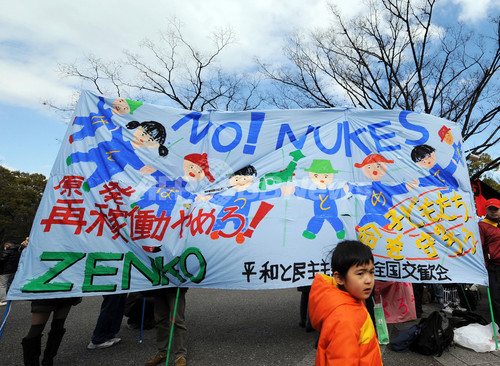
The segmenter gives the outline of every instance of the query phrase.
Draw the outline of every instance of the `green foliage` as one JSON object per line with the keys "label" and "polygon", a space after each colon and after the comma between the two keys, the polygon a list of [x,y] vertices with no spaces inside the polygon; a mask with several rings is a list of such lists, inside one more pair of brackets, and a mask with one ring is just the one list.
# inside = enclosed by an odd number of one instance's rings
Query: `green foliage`
{"label": "green foliage", "polygon": [[1,166],[0,168],[0,242],[10,240],[16,243],[20,243],[28,236],[39,204],[47,181],[44,175],[40,174],[33,174],[17,171],[11,171]]}

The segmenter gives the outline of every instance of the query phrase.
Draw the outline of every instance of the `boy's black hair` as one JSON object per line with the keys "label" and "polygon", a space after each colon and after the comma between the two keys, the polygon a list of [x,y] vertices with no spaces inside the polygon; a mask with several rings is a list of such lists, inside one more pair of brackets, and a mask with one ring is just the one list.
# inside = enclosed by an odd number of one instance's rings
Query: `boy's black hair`
{"label": "boy's black hair", "polygon": [[416,163],[420,161],[434,152],[435,150],[434,148],[428,145],[418,145],[413,148],[411,152],[411,159]]}
{"label": "boy's black hair", "polygon": [[257,172],[255,168],[251,165],[249,165],[236,171],[230,175],[230,178],[236,176],[240,175],[243,176],[257,176]]}
{"label": "boy's black hair", "polygon": [[354,266],[364,265],[374,261],[373,255],[371,249],[367,246],[359,241],[355,240],[345,240],[338,243],[332,253],[331,266],[332,274],[338,272],[341,277],[345,278],[349,269]]}
{"label": "boy's black hair", "polygon": [[168,149],[163,145],[165,141],[166,137],[166,131],[163,125],[158,122],[154,121],[147,121],[139,123],[138,121],[131,121],[125,126],[129,129],[134,129],[140,127],[142,127],[153,139],[159,143],[159,156],[166,156],[168,153]]}

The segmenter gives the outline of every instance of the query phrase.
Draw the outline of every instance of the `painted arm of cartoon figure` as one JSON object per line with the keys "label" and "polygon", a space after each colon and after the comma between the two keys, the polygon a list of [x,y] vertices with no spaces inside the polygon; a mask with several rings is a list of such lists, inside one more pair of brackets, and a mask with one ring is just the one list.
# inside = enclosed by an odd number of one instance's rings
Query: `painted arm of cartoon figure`
{"label": "painted arm of cartoon figure", "polygon": [[150,174],[154,173],[157,169],[149,165],[146,165],[139,169],[139,171],[140,173],[146,175],[146,174]]}
{"label": "painted arm of cartoon figure", "polygon": [[406,183],[406,187],[408,191],[410,191],[419,186],[419,180],[417,178],[413,178],[415,179],[412,179],[411,183]]}

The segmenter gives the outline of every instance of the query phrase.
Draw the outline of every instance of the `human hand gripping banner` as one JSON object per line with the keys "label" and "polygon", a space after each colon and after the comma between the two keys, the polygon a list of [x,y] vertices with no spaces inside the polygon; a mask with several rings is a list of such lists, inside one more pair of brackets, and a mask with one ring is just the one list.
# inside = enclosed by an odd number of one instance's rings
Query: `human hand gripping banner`
{"label": "human hand gripping banner", "polygon": [[329,271],[328,254],[341,239],[358,239],[374,250],[376,279],[407,282],[488,284],[479,237],[476,214],[458,126],[445,120],[428,115],[404,111],[337,109],[276,110],[231,112],[212,111],[200,113],[83,92],[50,176],[30,234],[30,243],[23,253],[17,274],[8,294],[9,299],[49,298],[139,291],[171,286],[235,289],[272,289],[310,285],[315,273]]}

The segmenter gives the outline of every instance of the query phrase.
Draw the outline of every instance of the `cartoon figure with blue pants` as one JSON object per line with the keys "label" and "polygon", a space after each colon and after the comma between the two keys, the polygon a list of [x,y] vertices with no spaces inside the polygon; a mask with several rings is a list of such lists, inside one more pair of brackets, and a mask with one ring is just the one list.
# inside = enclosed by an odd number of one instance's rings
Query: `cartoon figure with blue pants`
{"label": "cartoon figure with blue pants", "polygon": [[460,162],[464,167],[465,165],[465,160],[463,154],[462,146],[462,142],[459,140],[458,142],[454,142],[453,134],[451,133],[451,129],[443,125],[441,129],[439,130],[438,134],[441,138],[441,142],[445,142],[446,144],[451,146],[454,150],[454,155],[457,157],[456,162]]}
{"label": "cartoon figure with blue pants", "polygon": [[153,121],[142,122],[132,121],[125,126],[129,129],[136,129],[133,135],[132,141],[124,141],[123,138],[114,138],[110,141],[102,141],[94,148],[85,153],[81,152],[77,152],[73,153],[67,157],[66,162],[68,166],[75,163],[84,162],[96,162],[96,169],[87,179],[81,187],[87,192],[92,188],[110,180],[115,175],[124,171],[126,165],[130,165],[142,174],[149,174],[153,173],[157,170],[149,165],[145,165],[139,157],[135,154],[135,148],[158,148],[160,157],[168,155],[168,150],[163,144],[167,135],[165,129],[160,123]]}
{"label": "cartoon figure with blue pants", "polygon": [[[277,189],[263,192],[251,192],[246,189],[252,184],[253,179],[257,174],[256,170],[251,164],[233,173],[229,179],[230,186],[236,190],[235,194],[231,196],[216,194],[211,198],[210,202],[223,207],[217,217],[209,237],[215,240],[221,237],[230,238],[235,234],[227,234],[222,231],[226,226],[228,222],[233,222],[236,231],[240,231],[236,235],[236,242],[241,245],[245,240],[244,234],[248,226],[248,217],[252,203],[281,196],[282,192],[285,192],[286,188]],[[235,217],[224,218],[229,213]]]}
{"label": "cartoon figure with blue pants", "polygon": [[99,101],[97,105],[98,109],[98,113],[90,113],[89,116],[83,117],[75,117],[73,124],[83,126],[80,130],[70,135],[69,140],[70,143],[81,140],[89,136],[94,137],[97,129],[102,126],[105,126],[110,132],[117,130],[119,127],[114,124],[112,120],[112,115],[124,115],[129,113],[132,115],[135,110],[142,105],[142,102],[120,98],[115,99],[112,105],[113,109],[105,108],[104,109],[105,103],[104,97],[99,96]]}
{"label": "cartoon figure with blue pants", "polygon": [[349,188],[345,184],[343,188],[337,189],[328,189],[327,187],[332,183],[334,174],[339,172],[334,170],[329,160],[321,159],[314,159],[310,167],[304,170],[308,172],[311,180],[318,188],[316,189],[307,189],[299,187],[295,187],[295,196],[314,201],[314,215],[308,223],[306,230],[303,231],[302,236],[308,239],[314,239],[321,229],[323,225],[324,221],[328,221],[335,231],[337,238],[342,239],[346,236],[343,223],[338,217],[338,212],[336,200],[345,196]]}
{"label": "cartoon figure with blue pants", "polygon": [[398,185],[388,186],[381,182],[381,178],[387,174],[387,165],[395,162],[393,160],[389,160],[378,154],[370,154],[364,159],[362,163],[354,163],[355,168],[361,168],[365,176],[373,181],[370,185],[356,186],[349,184],[349,189],[352,194],[361,195],[365,195],[364,215],[359,222],[356,230],[372,222],[376,223],[385,230],[389,230],[387,226],[391,222],[383,216],[393,207],[393,196],[407,193],[419,184],[417,179],[412,179],[412,184],[402,183]]}
{"label": "cartoon figure with blue pants", "polygon": [[428,145],[419,145],[414,147],[411,153],[412,160],[420,167],[429,170],[429,175],[418,179],[421,187],[433,186],[438,187],[445,187],[449,189],[441,191],[444,193],[452,190],[450,189],[458,189],[459,183],[453,175],[457,168],[457,161],[460,159],[458,150],[455,150],[454,154],[449,164],[444,169],[436,162],[435,149]]}

